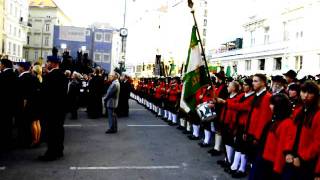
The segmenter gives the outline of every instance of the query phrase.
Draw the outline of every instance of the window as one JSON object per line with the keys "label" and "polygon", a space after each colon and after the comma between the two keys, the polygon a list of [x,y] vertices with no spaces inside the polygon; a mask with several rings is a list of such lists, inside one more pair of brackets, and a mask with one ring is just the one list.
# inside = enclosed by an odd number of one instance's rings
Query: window
{"label": "window", "polygon": [[18,37],[21,38],[21,30],[19,29],[18,33]]}
{"label": "window", "polygon": [[86,30],[86,36],[90,36],[90,30]]}
{"label": "window", "polygon": [[44,57],[42,58],[46,59],[48,56],[48,52],[46,51],[44,51]]}
{"label": "window", "polygon": [[110,63],[111,61],[110,54],[109,53],[105,53],[104,55],[103,53],[103,62],[106,63]]}
{"label": "window", "polygon": [[19,16],[18,15],[18,10],[16,6],[15,8],[15,17]]}
{"label": "window", "polygon": [[[136,72],[141,72],[142,70],[142,65],[138,65],[136,69]],[[319,57],[319,59],[320,59],[320,58]]]}
{"label": "window", "polygon": [[259,65],[258,63],[259,67],[258,66],[259,70],[265,70],[265,59],[259,59],[258,61]]}
{"label": "window", "polygon": [[50,25],[48,24],[45,25],[45,30],[48,31],[50,30]]}
{"label": "window", "polygon": [[287,30],[287,23],[285,22],[283,22],[283,41],[288,41],[289,39],[289,32]]}
{"label": "window", "polygon": [[10,4],[10,13],[12,16],[13,12],[13,4]]}
{"label": "window", "polygon": [[45,37],[44,44],[45,46],[49,46],[49,37]]}
{"label": "window", "polygon": [[12,34],[12,25],[10,23],[9,34]]}
{"label": "window", "polygon": [[276,70],[281,70],[282,68],[282,57],[277,57],[279,58],[274,58],[274,65],[273,69]]}
{"label": "window", "polygon": [[16,45],[17,44],[13,43],[13,55],[16,55]]}
{"label": "window", "polygon": [[105,33],[104,36],[104,42],[111,42],[111,34],[109,33]]}
{"label": "window", "polygon": [[203,38],[203,46],[207,45],[206,44],[206,40],[207,39]]}
{"label": "window", "polygon": [[8,54],[11,54],[11,47],[12,45],[10,41],[8,44]]}
{"label": "window", "polygon": [[300,31],[296,32],[296,39],[299,39],[303,37],[303,31]]}
{"label": "window", "polygon": [[18,28],[14,27],[14,36],[18,35],[17,34],[17,29]]}
{"label": "window", "polygon": [[251,69],[251,60],[246,60],[245,63],[245,69],[246,71],[250,71]]}
{"label": "window", "polygon": [[208,16],[208,12],[206,8],[204,11],[204,17],[207,17]]}
{"label": "window", "polygon": [[264,41],[264,44],[269,44],[269,38],[270,34],[269,36],[269,30],[270,28],[269,27],[265,27]]}
{"label": "window", "polygon": [[204,26],[207,26],[207,19],[204,19]]}
{"label": "window", "polygon": [[20,58],[21,53],[20,49],[20,45],[18,45],[17,48],[17,54]]}
{"label": "window", "polygon": [[102,37],[103,39],[102,35],[103,37],[102,33],[96,33],[95,36],[95,41],[102,41]]}
{"label": "window", "polygon": [[101,62],[101,53],[94,53],[94,61],[99,62]]}
{"label": "window", "polygon": [[250,43],[252,47],[255,43],[254,31],[251,31],[250,34]]}
{"label": "window", "polygon": [[203,36],[206,36],[206,29],[203,29]]}
{"label": "window", "polygon": [[27,45],[31,44],[30,43],[30,36],[28,34],[27,39]]}
{"label": "window", "polygon": [[39,54],[37,50],[34,52],[34,56],[35,60],[38,60],[39,56]]}
{"label": "window", "polygon": [[295,69],[298,70],[302,69],[303,60],[303,56],[295,56]]}
{"label": "window", "polygon": [[27,61],[29,58],[29,51],[26,50],[24,54],[24,57]]}

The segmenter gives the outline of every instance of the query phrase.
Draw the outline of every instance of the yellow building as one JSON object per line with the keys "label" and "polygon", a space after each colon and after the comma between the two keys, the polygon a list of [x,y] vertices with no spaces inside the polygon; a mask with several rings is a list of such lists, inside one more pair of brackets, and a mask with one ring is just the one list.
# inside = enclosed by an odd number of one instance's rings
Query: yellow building
{"label": "yellow building", "polygon": [[62,26],[66,26],[71,25],[71,21],[57,5],[53,0],[29,0],[29,23],[33,26],[28,33],[27,38],[27,43],[24,47],[24,58],[30,61],[36,61],[41,58],[46,59],[47,56],[51,55],[51,53],[53,46],[54,26],[57,25]]}
{"label": "yellow building", "polygon": [[0,54],[3,54],[3,42],[4,44],[3,37],[3,27],[2,29],[3,25],[4,9],[4,0],[0,0]]}

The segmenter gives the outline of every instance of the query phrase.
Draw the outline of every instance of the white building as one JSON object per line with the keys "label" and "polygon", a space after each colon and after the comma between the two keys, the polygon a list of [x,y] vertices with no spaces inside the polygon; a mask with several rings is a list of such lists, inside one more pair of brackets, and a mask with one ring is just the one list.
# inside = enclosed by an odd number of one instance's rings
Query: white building
{"label": "white building", "polygon": [[116,69],[114,68],[119,67],[119,61],[122,59],[121,54],[121,50],[122,44],[120,35],[119,31],[115,30],[113,31],[112,40],[112,50],[111,55],[112,53],[111,62],[111,70]]}
{"label": "white building", "polygon": [[1,42],[3,46],[3,53],[4,55],[8,55],[9,59],[13,61],[22,61],[23,57],[22,53],[23,45],[26,43],[28,27],[27,21],[28,23],[28,0],[5,0],[4,3],[3,29],[3,42]]}
{"label": "white building", "polygon": [[299,77],[309,74],[314,75],[320,73],[320,43],[319,45],[320,37],[319,33],[320,28],[317,17],[320,17],[320,3],[317,1],[310,1],[308,2],[287,4],[285,8],[282,8],[278,11],[271,11],[271,13],[265,13],[252,16],[248,22],[244,23],[243,27],[245,31],[243,35],[243,49],[224,52],[222,53],[213,54],[210,60],[212,64],[226,66],[234,66],[237,70],[237,74],[246,75],[250,75],[256,73],[264,73],[268,75],[280,74],[292,69],[298,72]]}
{"label": "white building", "polygon": [[51,0],[31,0],[29,4],[30,9],[29,16],[29,23],[33,26],[28,33],[26,46],[24,48],[24,58],[30,61],[35,61],[41,58],[46,59],[47,56],[50,55],[53,47],[53,41],[54,25],[59,25],[64,26],[71,25],[71,21],[57,5]]}

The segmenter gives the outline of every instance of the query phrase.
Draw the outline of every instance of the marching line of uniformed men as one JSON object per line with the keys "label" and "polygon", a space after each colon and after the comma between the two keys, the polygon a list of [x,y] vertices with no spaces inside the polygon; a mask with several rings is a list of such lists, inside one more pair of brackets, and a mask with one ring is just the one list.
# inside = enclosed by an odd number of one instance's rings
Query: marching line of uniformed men
{"label": "marching line of uniformed men", "polygon": [[266,76],[262,74],[256,74],[250,77],[239,78],[235,80],[226,78],[224,72],[216,73],[212,78],[214,89],[207,85],[198,90],[194,97],[197,105],[208,102],[208,106],[217,114],[211,121],[201,121],[195,110],[185,113],[180,107],[182,84],[179,77],[171,78],[141,78],[132,97],[138,102],[171,125],[180,125],[177,129],[184,130],[184,134],[189,134],[189,140],[199,140],[203,133],[203,138],[200,147],[210,147],[213,138],[213,148],[207,152],[214,156],[224,155],[224,159],[216,162],[234,178],[242,178],[247,176],[249,171],[249,179],[263,179],[267,180],[274,179],[299,180],[320,179],[320,116],[319,79],[317,84],[314,77],[306,77],[299,81],[296,79],[297,73],[291,70],[283,75],[273,76],[271,86]]}

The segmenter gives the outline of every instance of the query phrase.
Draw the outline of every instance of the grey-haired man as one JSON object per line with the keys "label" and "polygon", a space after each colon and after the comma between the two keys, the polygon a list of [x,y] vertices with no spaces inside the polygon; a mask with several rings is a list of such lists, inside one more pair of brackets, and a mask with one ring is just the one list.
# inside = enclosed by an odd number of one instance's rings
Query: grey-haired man
{"label": "grey-haired man", "polygon": [[119,80],[119,74],[113,71],[109,73],[108,79],[113,82],[112,83],[109,87],[107,91],[107,93],[104,100],[106,109],[107,109],[108,114],[109,128],[106,132],[108,134],[117,132],[117,118],[114,110],[118,107],[119,96],[120,92],[120,84],[118,78]]}

